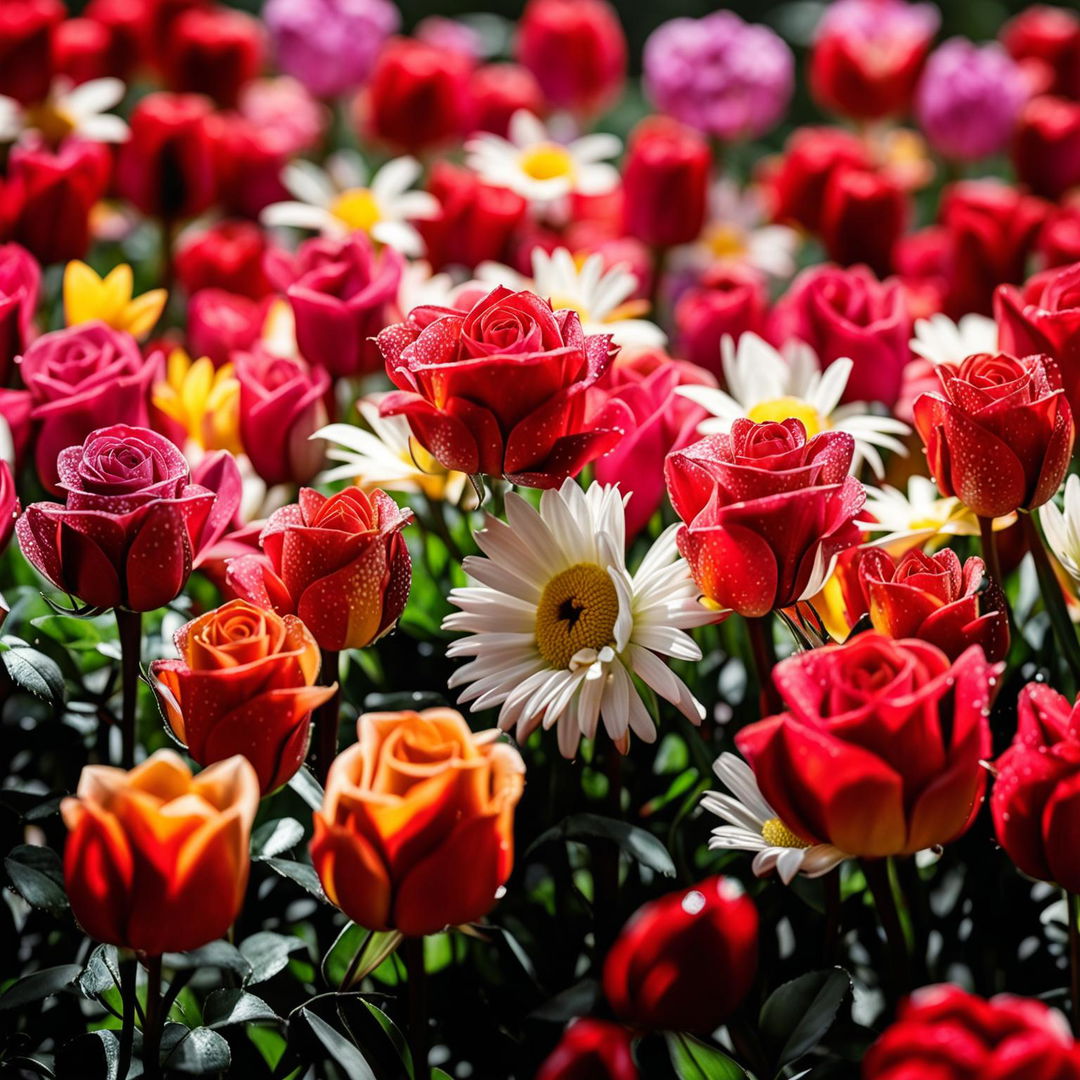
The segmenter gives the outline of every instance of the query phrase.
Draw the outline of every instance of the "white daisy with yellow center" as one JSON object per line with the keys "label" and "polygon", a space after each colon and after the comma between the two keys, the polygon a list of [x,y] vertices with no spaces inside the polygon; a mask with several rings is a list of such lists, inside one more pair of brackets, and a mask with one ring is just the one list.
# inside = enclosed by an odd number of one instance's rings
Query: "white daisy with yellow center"
{"label": "white daisy with yellow center", "polygon": [[532,203],[544,204],[559,200],[573,193],[585,195],[601,195],[613,190],[619,182],[618,170],[607,161],[620,153],[622,144],[616,136],[605,133],[590,134],[565,143],[558,140],[535,115],[520,109],[511,118],[507,139],[491,133],[479,133],[465,143],[466,164],[487,183],[511,189]]}
{"label": "white daisy with yellow center", "polygon": [[544,491],[537,510],[514,492],[506,497],[506,522],[489,515],[476,540],[486,557],[467,557],[463,567],[473,584],[452,590],[448,600],[460,610],[444,619],[443,629],[467,633],[448,647],[449,657],[473,657],[450,677],[450,687],[466,687],[460,698],[475,711],[499,705],[499,728],[513,732],[520,743],[536,728],[556,729],[560,753],[572,759],[582,737],[594,739],[600,722],[619,751],[628,752],[631,731],[646,743],[656,740],[656,726],[634,683],[635,676],[697,724],[704,715],[703,707],[660,657],[697,661],[702,652],[684,630],[715,621],[717,616],[698,603],[698,590],[675,546],[676,525],[660,536],[632,576],[625,567],[625,499],[615,487],[592,484],[587,491],[568,478],[558,490]]}
{"label": "white daisy with yellow center", "polygon": [[108,111],[118,105],[125,95],[125,85],[121,80],[109,77],[90,80],[75,87],[67,77],[58,77],[51,85],[48,97],[42,102],[26,107],[14,99],[0,95],[0,142],[10,142],[29,132],[37,132],[48,142],[55,145],[72,135],[91,141],[110,143],[124,142],[131,132],[124,120]]}
{"label": "white daisy with yellow center", "polygon": [[751,868],[756,876],[765,877],[775,871],[784,884],[789,884],[799,874],[812,878],[826,874],[851,856],[830,845],[810,843],[797,836],[778,816],[761,794],[751,767],[735,754],[723,753],[714,765],[714,771],[730,793],[706,792],[701,805],[727,823],[712,830],[709,849],[733,850],[755,852]]}
{"label": "white daisy with yellow center", "polygon": [[1074,474],[1067,478],[1064,493],[1064,513],[1052,500],[1040,507],[1038,513],[1048,544],[1059,562],[1074,579],[1080,580],[1080,477]]}
{"label": "white daisy with yellow center", "polygon": [[790,277],[796,269],[795,256],[800,242],[798,232],[787,226],[766,224],[763,202],[759,190],[753,187],[742,189],[731,179],[722,179],[711,189],[709,218],[697,247],[692,252],[692,259],[699,264],[710,265],[727,262],[741,263],[777,279]]}
{"label": "white daisy with yellow center", "polygon": [[998,330],[994,319],[975,313],[964,315],[956,323],[943,314],[937,313],[928,318],[915,320],[914,335],[910,342],[911,351],[935,366],[945,363],[960,363],[969,356],[982,353],[996,353],[998,349]]}
{"label": "white daisy with yellow center", "polygon": [[409,256],[419,256],[423,250],[422,239],[410,221],[431,218],[439,212],[438,202],[429,192],[410,190],[423,172],[419,162],[408,156],[394,159],[382,166],[369,180],[366,168],[357,154],[344,151],[331,156],[325,170],[303,159],[286,165],[281,179],[295,200],[272,204],[262,211],[261,220],[266,226],[311,229],[328,236],[345,236],[361,231],[379,243],[392,247]]}
{"label": "white daisy with yellow center", "polygon": [[676,392],[696,402],[713,414],[698,425],[700,434],[727,433],[736,419],[746,417],[758,423],[796,418],[804,424],[808,438],[827,430],[845,431],[855,439],[854,472],[864,459],[878,477],[885,469],[878,448],[906,456],[906,448],[899,438],[910,433],[910,427],[893,417],[874,414],[864,402],[839,405],[854,364],[849,358],[838,358],[822,372],[814,351],[800,342],[789,342],[780,352],[753,333],[741,334],[737,347],[729,335],[722,338],[721,353],[727,391],[705,386],[689,385],[678,387]]}

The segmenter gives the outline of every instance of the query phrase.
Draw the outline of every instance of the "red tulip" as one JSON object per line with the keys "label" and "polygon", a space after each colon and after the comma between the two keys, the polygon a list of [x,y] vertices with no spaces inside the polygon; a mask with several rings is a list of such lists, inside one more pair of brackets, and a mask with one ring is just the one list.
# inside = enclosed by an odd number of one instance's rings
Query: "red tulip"
{"label": "red tulip", "polygon": [[1047,220],[1040,232],[1038,243],[1038,253],[1041,265],[1048,269],[1067,266],[1080,260],[1080,204],[1073,200],[1056,209]]}
{"label": "red tulip", "polygon": [[719,607],[732,609],[746,616],[760,616],[816,593],[827,577],[834,557],[861,539],[854,521],[866,498],[861,484],[848,474],[855,448],[852,437],[841,432],[825,432],[808,440],[800,420],[757,424],[747,419],[737,419],[728,435],[712,435],[668,456],[665,468],[669,498],[685,524],[678,533],[678,544],[702,593]]}
{"label": "red tulip", "polygon": [[11,97],[25,105],[33,105],[46,99],[52,74],[51,51],[51,36],[66,16],[64,6],[59,0],[6,0],[0,7],[0,95]]}
{"label": "red tulip", "polygon": [[145,0],[90,0],[83,12],[85,17],[94,21],[106,29],[109,41],[103,58],[106,74],[126,80],[134,69],[138,67],[144,58],[149,44],[148,10]]}
{"label": "red tulip", "polygon": [[261,25],[257,20],[239,11],[223,7],[206,10],[192,9],[179,16],[172,25],[161,61],[168,87],[173,92],[206,94],[222,107],[231,108],[236,106],[241,88],[258,75],[263,64],[265,47]]}
{"label": "red tulip", "polygon": [[214,289],[241,295],[253,300],[263,300],[272,290],[263,268],[263,258],[267,248],[266,234],[257,224],[241,220],[219,222],[204,230],[185,236],[176,253],[175,268],[177,279],[189,295],[205,289]]}
{"label": "red tulip", "polygon": [[187,313],[187,333],[190,350],[193,356],[208,356],[218,366],[230,361],[234,352],[251,350],[261,338],[267,317],[268,301],[256,301],[244,296],[213,288],[201,289],[190,297]]}
{"label": "red tulip", "polygon": [[543,1063],[534,1080],[639,1080],[639,1073],[632,1054],[632,1033],[625,1027],[605,1021],[587,1018],[574,1021],[565,1031],[559,1043]]}
{"label": "red tulip", "polygon": [[721,341],[727,335],[737,342],[743,333],[764,334],[768,315],[768,283],[761,273],[741,263],[721,264],[704,274],[700,281],[686,290],[677,301],[674,314],[679,354],[691,362],[717,375],[722,376]]}
{"label": "red tulip", "polygon": [[905,855],[953,840],[968,828],[981,802],[987,774],[981,764],[991,746],[987,717],[996,679],[1004,665],[989,665],[978,646],[972,646],[953,663],[935,646],[916,640],[894,641],[874,631],[855,636],[842,645],[829,645],[796,655],[774,668],[774,683],[789,711],[748,725],[736,735],[736,745],[752,767],[764,797],[794,834],[809,843],[827,843],[860,858]]}
{"label": "red tulip", "polygon": [[623,929],[605,960],[603,979],[604,992],[617,1016],[636,1027],[709,1034],[728,1018],[745,997],[756,975],[758,952],[758,917],[756,907],[734,880],[713,876],[686,890],[671,893],[640,908]]}
{"label": "red tulip", "polygon": [[490,132],[507,138],[510,119],[520,109],[541,117],[546,112],[546,102],[539,84],[531,72],[521,65],[509,63],[490,63],[476,68],[470,78],[469,91],[472,104],[472,130]]}
{"label": "red tulip", "polygon": [[256,219],[268,205],[291,198],[280,177],[292,154],[289,137],[274,126],[257,123],[241,114],[233,112],[217,112],[207,120],[213,156],[215,199],[225,214]]}
{"label": "red tulip", "polygon": [[1013,146],[1012,156],[1018,178],[1037,195],[1056,200],[1080,183],[1080,102],[1049,96],[1040,96],[1031,100],[1021,115]]}
{"label": "red tulip", "polygon": [[862,262],[879,275],[887,275],[893,268],[893,250],[904,230],[911,211],[909,198],[901,186],[888,176],[870,169],[849,168],[833,169],[826,185],[820,227],[821,235],[829,258],[845,267]]}
{"label": "red tulip", "polygon": [[1031,510],[1052,498],[1062,483],[1071,455],[1075,432],[1071,410],[1064,395],[1057,367],[1048,356],[1030,356],[1022,360],[1005,354],[977,354],[958,365],[944,364],[937,367],[942,392],[920,395],[914,406],[915,426],[925,446],[930,469],[943,496],[957,495],[978,517],[1001,517],[1018,509]]}
{"label": "red tulip", "polygon": [[112,75],[111,56],[112,36],[109,28],[102,23],[89,18],[69,18],[57,26],[53,34],[52,47],[53,62],[56,72],[64,76],[76,85],[92,80]]}
{"label": "red tulip", "polygon": [[37,261],[20,244],[0,244],[0,386],[6,385],[13,360],[23,352],[28,344],[39,299],[41,274]]}
{"label": "red tulip", "polygon": [[1012,57],[1020,62],[1028,69],[1040,91],[1080,100],[1080,16],[1064,8],[1038,4],[1026,8],[1006,23],[998,36]]}

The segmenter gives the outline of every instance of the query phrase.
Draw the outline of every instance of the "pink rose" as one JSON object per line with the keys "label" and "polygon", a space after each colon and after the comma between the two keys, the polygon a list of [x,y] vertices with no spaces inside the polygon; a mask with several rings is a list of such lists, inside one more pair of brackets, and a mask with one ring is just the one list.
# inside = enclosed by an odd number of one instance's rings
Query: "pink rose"
{"label": "pink rose", "polygon": [[39,299],[41,273],[37,262],[27,250],[14,242],[0,246],[0,386],[6,385],[13,360],[25,350],[30,338],[33,318]]}

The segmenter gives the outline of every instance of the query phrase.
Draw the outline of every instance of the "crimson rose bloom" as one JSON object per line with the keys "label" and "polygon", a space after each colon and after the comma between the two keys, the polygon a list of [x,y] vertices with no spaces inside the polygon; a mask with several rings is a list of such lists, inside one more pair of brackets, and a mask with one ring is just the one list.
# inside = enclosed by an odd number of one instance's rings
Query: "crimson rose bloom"
{"label": "crimson rose bloom", "polygon": [[150,611],[171,602],[184,587],[204,538],[217,533],[219,524],[230,519],[235,506],[192,481],[186,459],[168,439],[150,430],[119,424],[90,433],[83,445],[70,447],[60,453],[57,466],[67,505],[45,502],[30,504],[16,523],[17,538],[27,560],[56,587],[94,607]]}
{"label": "crimson rose bloom", "polygon": [[1004,994],[985,1000],[952,985],[942,984],[920,988],[901,1006],[896,1020],[871,1047],[863,1061],[863,1080],[1080,1080],[1080,1054],[1063,1016],[1040,1002]]}
{"label": "crimson rose bloom", "polygon": [[1017,731],[1013,743],[996,762],[996,777],[991,796],[991,808],[998,840],[1019,869],[1033,878],[1055,882],[1070,892],[1080,892],[1080,865],[1076,857],[1076,839],[1080,821],[1080,710],[1047,684],[1029,683],[1019,694]]}
{"label": "crimson rose bloom", "polygon": [[300,488],[299,502],[274,511],[259,538],[264,555],[246,555],[228,562],[227,587],[234,595],[281,614],[296,614],[312,632],[321,649],[329,651],[366,647],[392,628],[404,608],[411,582],[411,560],[401,531],[413,516],[378,489],[368,494],[352,487],[328,498],[312,489]]}
{"label": "crimson rose bloom", "polygon": [[758,914],[753,902],[735,881],[714,876],[686,890],[674,892],[643,906],[628,922],[606,958],[603,975],[604,992],[617,1015],[633,1026],[671,1031],[712,1032],[737,1008],[755,979],[758,950]]}
{"label": "crimson rose bloom", "polygon": [[589,415],[587,390],[605,373],[614,353],[609,335],[584,335],[578,313],[568,310],[553,311],[550,303],[525,290],[516,293],[499,285],[465,313],[449,309],[417,308],[407,322],[387,327],[377,336],[389,377],[400,390],[387,395],[380,404],[383,415],[406,415],[417,440],[446,468],[473,474],[504,475],[513,482],[534,487],[554,487],[617,444],[625,428],[626,406],[611,401],[596,415]]}
{"label": "crimson rose bloom", "polygon": [[564,1033],[559,1043],[541,1066],[534,1080],[639,1080],[639,1073],[632,1054],[633,1035],[627,1028],[611,1022],[589,1018],[584,1018],[575,1021]]}
{"label": "crimson rose bloom", "polygon": [[761,616],[811,595],[821,587],[837,554],[861,541],[854,520],[866,499],[861,483],[849,475],[855,442],[847,433],[825,432],[807,441],[804,425],[797,419],[757,424],[743,417],[734,422],[730,434],[709,436],[668,456],[665,469],[669,498],[685,524],[678,533],[678,546],[703,594],[714,603],[749,617]]}
{"label": "crimson rose bloom", "polygon": [[1074,423],[1056,365],[1046,356],[1030,356],[1022,360],[1008,355],[976,354],[959,365],[941,364],[937,369],[942,391],[922,394],[914,404],[914,424],[923,441],[931,471],[943,496],[958,496],[977,516],[991,518],[1042,505],[1058,491],[1067,469],[1074,440]]}
{"label": "crimson rose bloom", "polygon": [[918,638],[938,647],[953,661],[970,645],[979,644],[990,661],[1004,660],[1009,647],[1009,628],[1004,598],[998,585],[988,578],[983,560],[973,555],[963,565],[950,547],[932,555],[914,548],[897,561],[882,548],[872,547],[862,552],[858,562],[858,579],[866,611],[875,629],[894,639]]}
{"label": "crimson rose bloom", "polygon": [[979,646],[972,646],[953,664],[937,647],[918,640],[894,641],[872,630],[842,644],[813,649],[781,662],[774,670],[774,682],[789,711],[749,725],[736,735],[736,746],[751,765],[765,798],[781,818],[804,842],[829,844],[860,858],[905,855],[949,841],[966,831],[980,804],[987,774],[980,763],[992,748],[987,718],[995,682],[1004,665],[989,665]]}

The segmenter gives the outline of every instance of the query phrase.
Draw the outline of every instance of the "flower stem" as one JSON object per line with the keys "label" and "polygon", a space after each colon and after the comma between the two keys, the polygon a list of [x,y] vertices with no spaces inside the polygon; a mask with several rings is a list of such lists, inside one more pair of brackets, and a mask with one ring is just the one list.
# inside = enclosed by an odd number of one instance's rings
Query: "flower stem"
{"label": "flower stem", "polygon": [[878,916],[885,933],[889,959],[891,991],[895,999],[903,996],[910,988],[910,968],[907,944],[890,879],[887,860],[883,858],[861,859],[862,867],[873,897]]}
{"label": "flower stem", "polygon": [[144,1076],[149,1080],[156,1080],[160,1075],[160,1050],[162,1031],[165,1018],[161,1006],[162,957],[158,955],[145,959],[148,974],[145,1018],[143,1028],[143,1056]]}
{"label": "flower stem", "polygon": [[[315,731],[315,770],[320,783],[325,786],[330,766],[337,753],[341,694],[339,685],[333,696],[317,708],[314,719]],[[339,652],[334,650],[322,650],[322,661],[319,678],[320,685],[332,686],[337,680],[339,669]]]}
{"label": "flower stem", "polygon": [[134,1035],[137,980],[137,961],[133,955],[119,961],[120,990],[122,1003],[122,1025],[120,1037],[116,1075],[118,1080],[127,1080],[131,1064]]}
{"label": "flower stem", "polygon": [[773,682],[772,673],[776,663],[775,645],[773,635],[772,614],[759,617],[748,617],[746,621],[760,690],[761,707],[763,714],[769,715],[782,711],[782,702]]}
{"label": "flower stem", "polygon": [[427,1077],[428,1046],[427,1039],[428,1031],[426,969],[425,965],[423,936],[411,936],[404,939],[402,947],[407,976],[408,998],[408,1026],[409,1044],[413,1065],[413,1075],[418,1078]]}
{"label": "flower stem", "polygon": [[999,586],[1003,587],[1000,563],[993,525],[995,519],[981,516],[977,519],[979,524],[982,555],[986,570],[991,579]]}
{"label": "flower stem", "polygon": [[115,612],[121,651],[122,691],[121,742],[121,768],[130,769],[135,765],[135,748],[139,668],[141,656],[142,620],[141,613],[116,607]]}
{"label": "flower stem", "polygon": [[1069,936],[1071,1014],[1072,1027],[1074,1035],[1080,1035],[1080,895],[1073,893],[1066,893]]}
{"label": "flower stem", "polygon": [[1068,613],[1063,594],[1032,515],[1022,512],[1020,516],[1028,547],[1034,561],[1042,598],[1053,629],[1074,677],[1080,681],[1080,643]]}

